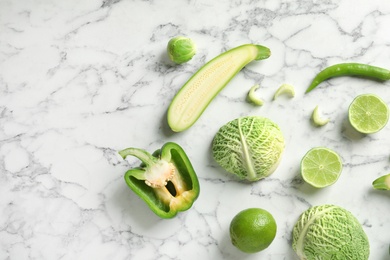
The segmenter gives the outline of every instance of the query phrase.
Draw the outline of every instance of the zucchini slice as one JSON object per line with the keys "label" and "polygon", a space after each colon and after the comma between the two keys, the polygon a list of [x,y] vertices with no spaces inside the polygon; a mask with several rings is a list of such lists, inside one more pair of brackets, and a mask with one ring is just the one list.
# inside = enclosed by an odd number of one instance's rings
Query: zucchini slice
{"label": "zucchini slice", "polygon": [[168,124],[173,131],[178,132],[184,131],[194,124],[209,104],[214,98],[229,82],[243,67],[252,61],[266,59],[271,55],[270,49],[264,46],[252,44],[245,44],[226,51],[208,62],[197,71],[182,87],[174,97],[168,109],[167,118]]}

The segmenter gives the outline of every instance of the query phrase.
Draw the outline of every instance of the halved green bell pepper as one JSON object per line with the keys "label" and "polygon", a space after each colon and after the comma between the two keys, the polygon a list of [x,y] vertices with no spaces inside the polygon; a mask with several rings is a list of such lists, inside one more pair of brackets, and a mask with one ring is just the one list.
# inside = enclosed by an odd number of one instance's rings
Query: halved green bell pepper
{"label": "halved green bell pepper", "polygon": [[198,198],[200,189],[197,176],[189,159],[183,149],[177,144],[172,142],[168,142],[160,149],[151,154],[144,150],[137,148],[128,148],[118,152],[124,159],[129,155],[134,156],[143,161],[139,167],[131,169],[126,172],[124,177],[126,182],[130,189],[134,191],[141,199],[143,199],[153,212],[161,218],[173,218],[178,212],[187,210],[193,205],[194,201]]}

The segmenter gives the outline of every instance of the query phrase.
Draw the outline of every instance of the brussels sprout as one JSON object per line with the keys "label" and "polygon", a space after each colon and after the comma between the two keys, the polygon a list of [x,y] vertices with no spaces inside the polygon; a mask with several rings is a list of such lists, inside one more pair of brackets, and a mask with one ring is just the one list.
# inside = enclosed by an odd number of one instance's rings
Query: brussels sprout
{"label": "brussels sprout", "polygon": [[194,42],[189,38],[182,36],[178,36],[173,38],[168,42],[167,50],[169,58],[174,62],[178,64],[184,63],[187,62],[192,59],[196,52],[196,46]]}

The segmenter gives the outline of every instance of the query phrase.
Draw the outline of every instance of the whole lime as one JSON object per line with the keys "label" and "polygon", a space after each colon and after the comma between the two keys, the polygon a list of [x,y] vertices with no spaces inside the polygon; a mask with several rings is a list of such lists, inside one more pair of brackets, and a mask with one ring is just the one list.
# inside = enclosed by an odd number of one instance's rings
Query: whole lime
{"label": "whole lime", "polygon": [[240,250],[246,253],[254,253],[259,252],[267,248],[273,241],[276,235],[277,225],[273,216],[267,211],[263,209],[259,208],[248,208],[238,213],[232,220],[230,224],[230,236],[232,244]]}

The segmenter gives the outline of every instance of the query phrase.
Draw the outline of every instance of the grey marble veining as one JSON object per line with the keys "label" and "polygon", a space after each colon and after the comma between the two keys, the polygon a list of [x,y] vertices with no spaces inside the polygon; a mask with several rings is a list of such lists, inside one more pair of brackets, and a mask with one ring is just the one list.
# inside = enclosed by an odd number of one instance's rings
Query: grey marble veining
{"label": "grey marble veining", "polygon": [[[374,179],[390,171],[390,126],[375,134],[365,137],[351,129],[347,117],[348,106],[355,96],[364,93],[375,93],[390,103],[390,83],[353,78],[336,78],[323,83],[314,92],[303,94],[315,74],[325,67],[340,62],[360,62],[390,68],[390,4],[385,0],[274,1],[264,0],[184,1],[98,0],[88,1],[0,1],[0,259],[278,259],[296,259],[291,244],[291,231],[299,215],[310,206],[328,203],[340,205],[352,212],[362,224],[370,240],[372,260],[389,260],[388,249],[390,242],[390,193],[372,190],[371,184]],[[116,152],[130,146],[154,151],[167,141],[177,141],[188,153],[200,180],[201,194],[191,209],[170,220],[163,220],[155,216],[139,198],[126,187],[123,177],[126,170],[138,164],[138,160],[123,161]],[[228,121],[244,115],[259,115],[268,117],[280,125],[286,140],[286,148],[279,169],[268,178],[251,184],[239,182],[217,166],[210,154],[211,140],[218,129]],[[182,133],[172,133],[166,123],[166,111],[172,98],[182,85],[201,65],[227,49],[249,42],[265,45],[273,52],[269,59],[252,63],[245,67],[214,100],[192,128]],[[245,255],[231,245],[228,232],[229,223],[237,212],[248,207],[262,207],[273,213],[278,225],[277,235],[271,246],[259,254]],[[303,182],[299,175],[301,157],[313,146],[325,146],[336,150],[343,159],[344,167],[341,177],[333,186],[320,190],[313,189]],[[166,45],[169,39],[177,35],[188,35],[197,43],[198,52],[190,62],[179,66],[171,63],[166,56]],[[265,101],[264,107],[255,107],[245,101],[246,94],[254,84],[261,84],[257,92]],[[272,102],[273,93],[284,82],[296,87],[296,96],[291,99],[283,96]],[[332,120],[325,127],[317,128],[310,123],[310,115],[317,104],[322,114]]]}

